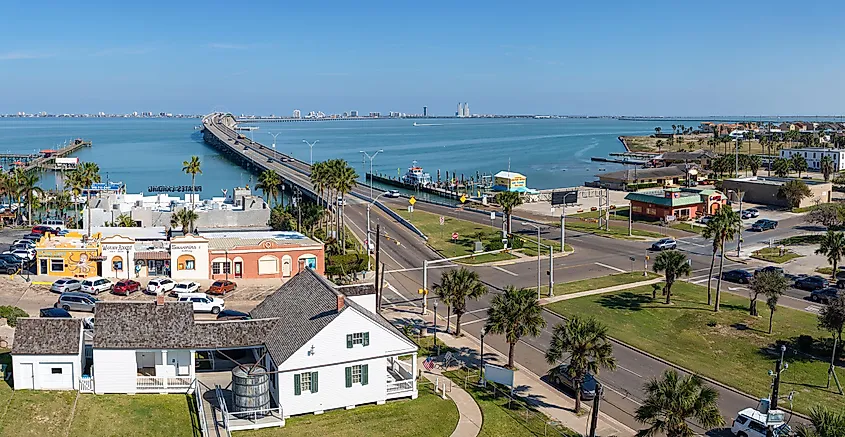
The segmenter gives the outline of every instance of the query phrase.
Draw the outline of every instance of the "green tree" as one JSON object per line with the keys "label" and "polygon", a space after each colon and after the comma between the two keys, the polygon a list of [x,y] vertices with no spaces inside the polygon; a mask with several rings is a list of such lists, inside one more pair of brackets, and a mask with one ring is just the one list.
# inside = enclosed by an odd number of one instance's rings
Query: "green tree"
{"label": "green tree", "polygon": [[115,224],[119,227],[134,227],[135,223],[131,216],[127,214],[120,214],[116,219]]}
{"label": "green tree", "polygon": [[504,336],[509,346],[507,367],[514,368],[514,348],[519,339],[528,335],[536,337],[546,325],[546,321],[542,316],[542,309],[537,300],[536,291],[524,288],[517,289],[510,285],[505,287],[504,292],[495,296],[488,311],[488,319],[484,328],[490,333]]}
{"label": "green tree", "polygon": [[499,205],[500,205],[507,219],[506,229],[508,234],[511,234],[511,219],[512,213],[515,208],[523,203],[523,200],[519,193],[508,191],[504,191],[496,194],[494,201]]}
{"label": "green tree", "polygon": [[87,227],[87,235],[91,237],[91,226],[92,222],[91,215],[91,204],[90,200],[91,196],[91,188],[93,184],[101,182],[100,170],[98,164],[91,162],[83,162],[75,171],[77,174],[72,177],[72,180],[79,184],[81,190],[85,190],[86,194],[86,206],[88,222]]}
{"label": "green tree", "polygon": [[588,373],[597,375],[602,367],[611,370],[616,370],[616,361],[614,357],[606,326],[593,318],[585,319],[575,316],[564,323],[556,325],[553,329],[550,345],[545,355],[546,361],[551,365],[555,365],[549,372],[550,376],[563,371],[557,364],[567,355],[569,356],[569,363],[565,371],[575,382],[575,412],[581,412],[581,391],[584,379]]}
{"label": "green tree", "polygon": [[751,171],[753,176],[757,176],[758,171],[762,164],[762,158],[758,155],[752,155],[747,158],[747,166]]}
{"label": "green tree", "polygon": [[796,437],[838,437],[845,436],[845,411],[834,412],[823,407],[814,407],[809,415],[811,426],[799,424],[796,429]]}
{"label": "green tree", "polygon": [[655,134],[659,135],[661,133],[662,129],[663,128],[659,127],[660,126],[654,128]]}
{"label": "green tree", "polygon": [[276,201],[280,193],[281,178],[276,171],[271,169],[272,170],[265,170],[259,175],[258,182],[255,187],[256,189],[261,190],[271,206],[272,207],[276,205]]}
{"label": "green tree", "polygon": [[13,176],[16,180],[16,184],[19,192],[18,197],[19,199],[25,196],[27,204],[27,223],[31,225],[33,221],[32,219],[33,207],[36,202],[34,198],[35,196],[44,194],[44,190],[38,186],[40,179],[39,175],[34,171],[25,171],[21,169],[16,169],[13,174]]}
{"label": "green tree", "polygon": [[840,261],[845,254],[845,233],[828,230],[821,240],[820,246],[814,253],[818,255],[824,255],[831,266],[833,270],[832,275],[834,279],[836,278],[837,268]]}
{"label": "green tree", "polygon": [[802,172],[806,172],[808,168],[808,165],[806,160],[803,156],[796,153],[789,157],[792,169],[798,173],[798,177],[800,178]]}
{"label": "green tree", "polygon": [[724,425],[724,421],[718,407],[718,392],[714,389],[705,385],[702,379],[696,375],[681,376],[675,369],[669,369],[664,372],[662,377],[654,379],[644,385],[645,398],[642,404],[635,412],[635,419],[639,422],[651,426],[636,433],[637,437],[649,437],[664,434],[668,437],[691,437],[697,434],[690,426],[690,418],[706,429],[709,429]]}
{"label": "green tree", "polygon": [[683,253],[674,250],[660,252],[653,263],[653,270],[657,273],[664,272],[665,276],[665,284],[663,288],[663,293],[666,298],[665,304],[671,304],[671,288],[675,281],[680,276],[689,276],[691,269],[687,259]]}
{"label": "green tree", "polygon": [[820,163],[820,169],[823,175],[825,181],[829,181],[831,175],[835,170],[835,166],[833,160],[829,155],[826,155],[821,158]]}
{"label": "green tree", "polygon": [[57,212],[57,216],[64,222],[66,222],[66,211],[70,208],[72,201],[70,191],[62,190],[57,192],[54,199]]}
{"label": "green tree", "polygon": [[720,257],[719,272],[717,279],[717,283],[715,297],[714,311],[718,312],[720,307],[722,278],[725,254],[725,245],[726,241],[733,240],[741,231],[743,225],[740,215],[732,209],[728,204],[720,208],[712,220],[719,221],[714,227],[719,231],[713,238],[719,238]]}
{"label": "green tree", "polygon": [[202,174],[200,158],[197,156],[191,156],[190,161],[183,161],[183,166],[182,171],[186,174],[191,175],[191,195],[192,193],[191,209],[193,212],[195,203],[193,197],[195,193],[195,179],[197,174]]}
{"label": "green tree", "polygon": [[270,218],[268,224],[273,231],[291,231],[296,229],[296,220],[291,213],[280,205],[277,205],[271,209]]}
{"label": "green tree", "polygon": [[318,201],[323,201],[327,209],[328,214],[325,215],[326,234],[328,234],[328,226],[331,221],[329,216],[331,215],[332,202],[329,201],[330,195],[326,193],[329,189],[328,178],[328,170],[326,162],[316,162],[311,167],[310,180],[319,198]]}
{"label": "green tree", "polygon": [[792,170],[792,166],[791,161],[783,158],[775,158],[770,165],[773,172],[774,170],[776,177],[786,177]]}
{"label": "green tree", "polygon": [[845,296],[840,296],[823,306],[819,312],[818,319],[818,324],[819,328],[824,329],[831,333],[834,337],[837,347],[833,352],[833,357],[838,356],[837,350],[841,351],[843,347],[842,338],[842,334],[845,327]]}
{"label": "green tree", "polygon": [[833,228],[841,226],[845,217],[845,205],[837,203],[825,203],[814,206],[806,216],[806,222],[819,224],[827,228]]}
{"label": "green tree", "polygon": [[767,296],[776,293],[781,294],[789,288],[790,284],[789,280],[781,273],[773,271],[761,271],[755,273],[749,285],[749,298],[750,296],[749,312],[751,316],[758,316],[757,301],[760,294]]}
{"label": "green tree", "polygon": [[807,184],[800,180],[794,179],[788,181],[781,186],[778,191],[778,197],[786,200],[789,208],[798,208],[801,202],[805,197],[809,197],[812,194]]}
{"label": "green tree", "polygon": [[334,172],[332,170],[332,185],[337,193],[339,198],[339,214],[340,220],[338,227],[341,243],[345,247],[346,243],[345,220],[344,214],[345,200],[345,196],[353,190],[357,185],[357,180],[358,176],[354,168],[349,165],[345,160],[338,159],[333,161]]}
{"label": "green tree", "polygon": [[467,299],[472,299],[477,300],[487,293],[487,286],[481,281],[477,272],[462,267],[459,269],[447,270],[442,273],[440,283],[435,283],[433,289],[437,294],[440,300],[447,305],[449,305],[456,318],[455,325],[455,336],[461,336],[461,318],[466,311],[466,303]]}
{"label": "green tree", "polygon": [[187,208],[182,208],[172,214],[170,222],[171,228],[181,227],[183,234],[188,234],[192,232],[194,228],[194,223],[198,220],[198,216],[196,212]]}
{"label": "green tree", "polygon": [[770,313],[768,333],[772,335],[773,323],[773,318],[774,314],[777,309],[777,305],[780,297],[790,285],[785,279],[783,282],[774,284],[775,286],[764,290],[766,297],[766,304],[769,309]]}

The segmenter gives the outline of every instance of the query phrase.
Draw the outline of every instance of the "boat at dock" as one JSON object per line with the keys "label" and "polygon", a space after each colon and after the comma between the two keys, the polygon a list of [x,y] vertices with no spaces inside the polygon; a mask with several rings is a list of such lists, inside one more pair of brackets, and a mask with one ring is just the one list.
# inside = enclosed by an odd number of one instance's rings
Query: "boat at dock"
{"label": "boat at dock", "polygon": [[421,167],[417,166],[417,161],[413,161],[412,166],[408,168],[408,170],[404,176],[403,174],[402,181],[403,183],[415,186],[428,186],[432,183],[430,174],[423,171]]}

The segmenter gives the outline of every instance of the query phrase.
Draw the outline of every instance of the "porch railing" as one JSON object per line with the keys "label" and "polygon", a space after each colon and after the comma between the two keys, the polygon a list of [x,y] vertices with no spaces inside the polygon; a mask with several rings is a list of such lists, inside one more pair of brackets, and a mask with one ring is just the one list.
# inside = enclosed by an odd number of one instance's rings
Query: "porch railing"
{"label": "porch railing", "polygon": [[145,376],[139,376],[137,379],[137,390],[160,391],[186,391],[190,388],[194,378],[190,377],[167,377]]}
{"label": "porch railing", "polygon": [[414,387],[414,380],[402,380],[391,383],[386,384],[386,394],[389,395],[409,391],[413,391]]}

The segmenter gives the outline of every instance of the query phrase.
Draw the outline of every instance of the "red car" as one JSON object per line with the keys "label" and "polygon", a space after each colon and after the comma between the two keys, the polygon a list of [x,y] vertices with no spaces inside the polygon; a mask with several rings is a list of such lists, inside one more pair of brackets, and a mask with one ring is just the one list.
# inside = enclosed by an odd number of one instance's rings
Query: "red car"
{"label": "red car", "polygon": [[52,228],[47,226],[40,225],[36,226],[35,226],[31,229],[31,233],[34,234],[42,235],[48,232],[55,234],[57,232]]}
{"label": "red car", "polygon": [[207,292],[208,294],[221,295],[225,295],[225,294],[236,290],[237,286],[234,282],[225,280],[217,280],[210,286]]}
{"label": "red car", "polygon": [[127,279],[124,279],[119,281],[113,286],[112,293],[116,295],[123,295],[128,296],[130,293],[135,292],[140,290],[140,284],[139,282]]}

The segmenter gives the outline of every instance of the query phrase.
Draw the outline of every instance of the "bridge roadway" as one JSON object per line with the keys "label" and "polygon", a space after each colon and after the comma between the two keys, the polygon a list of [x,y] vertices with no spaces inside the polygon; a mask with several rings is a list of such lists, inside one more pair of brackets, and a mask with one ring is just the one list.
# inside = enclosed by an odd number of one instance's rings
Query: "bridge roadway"
{"label": "bridge roadway", "polygon": [[[379,223],[384,237],[381,242],[381,260],[386,266],[386,278],[391,287],[384,290],[386,305],[409,305],[422,308],[422,301],[416,290],[422,287],[422,261],[442,258],[413,233],[377,208],[372,208],[372,229]],[[592,234],[567,231],[567,243],[574,247],[577,252],[555,262],[555,282],[561,282],[592,278],[631,269],[631,255],[637,259],[635,267],[640,269],[649,243],[604,238]],[[633,429],[641,427],[632,416],[643,399],[642,387],[644,383],[670,367],[659,360],[630,349],[620,344],[613,344],[619,367],[615,372],[602,371],[600,377],[607,387],[603,412]],[[537,286],[537,262],[533,261],[498,267],[471,266],[488,286],[490,293],[477,301],[470,301],[463,322],[466,333],[477,338],[493,296],[509,284],[521,287]],[[249,150],[237,150],[261,169],[272,168],[286,179],[300,185],[304,189],[311,189],[308,164],[242,138]],[[543,313],[548,325],[540,337],[522,339],[516,346],[517,363],[538,375],[543,375],[550,369],[544,357],[554,325],[561,322],[559,317],[547,311]],[[352,199],[344,210],[348,227],[363,241],[366,233],[366,206],[369,196],[369,188],[359,187],[353,191],[361,198]],[[756,404],[755,400],[720,387],[716,387],[720,394],[720,409],[728,423],[739,410]],[[692,259],[693,279],[706,281],[710,258],[700,243],[678,246]],[[489,225],[489,216],[448,207],[418,202],[415,209]],[[213,114],[204,118],[204,124],[211,133],[230,142],[237,151],[236,145],[227,138],[237,138],[237,133],[229,127],[221,124],[221,114]],[[501,336],[487,335],[484,344],[506,354],[508,345]],[[536,229],[513,220],[513,232],[536,235]],[[454,267],[449,264],[429,271],[429,287],[438,280],[441,269]],[[384,204],[393,208],[404,208],[408,201],[385,199]],[[560,230],[556,227],[543,231],[543,238],[558,239]],[[796,222],[778,230],[788,235]],[[707,434],[713,436],[730,434],[716,431]],[[794,307],[801,307],[802,302],[795,298]],[[696,426],[696,431],[703,433],[708,431]],[[726,264],[726,268],[737,268],[732,264]]]}

